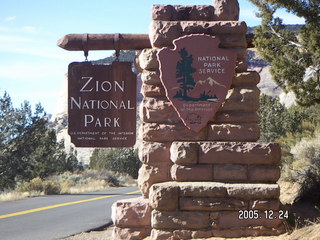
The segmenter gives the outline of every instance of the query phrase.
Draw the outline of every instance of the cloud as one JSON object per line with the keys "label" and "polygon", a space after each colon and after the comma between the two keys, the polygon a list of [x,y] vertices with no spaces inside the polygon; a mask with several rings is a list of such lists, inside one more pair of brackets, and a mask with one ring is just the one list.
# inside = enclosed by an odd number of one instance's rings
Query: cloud
{"label": "cloud", "polygon": [[38,33],[38,31],[36,27],[32,26],[24,26],[26,27],[22,27],[22,31],[26,33],[29,33],[34,34]]}
{"label": "cloud", "polygon": [[38,34],[39,32],[39,30],[34,26],[30,26],[16,27],[0,26],[0,33],[20,34]]}
{"label": "cloud", "polygon": [[82,54],[72,53],[64,51],[57,46],[55,41],[46,38],[42,39],[23,35],[23,34],[0,34],[0,52],[8,54],[8,53],[28,55],[53,59],[68,60],[72,60],[72,56],[76,55],[82,56]]}
{"label": "cloud", "polygon": [[2,21],[6,22],[10,22],[15,20],[16,18],[16,16],[9,16],[7,17]]}
{"label": "cloud", "polygon": [[49,62],[43,62],[41,63],[32,61],[28,62],[22,61],[18,61],[14,62],[9,62],[7,63],[1,62],[0,69],[0,79],[9,79],[13,80],[17,83],[18,82],[23,83],[30,82],[34,83],[39,82],[44,82],[48,79],[53,77],[57,77],[64,78],[59,73],[63,67],[63,63],[57,62],[59,63]]}
{"label": "cloud", "polygon": [[0,42],[3,46],[4,45],[7,43],[24,43],[31,42],[36,43],[33,39],[25,37],[17,36],[13,35],[10,35],[0,34]]}

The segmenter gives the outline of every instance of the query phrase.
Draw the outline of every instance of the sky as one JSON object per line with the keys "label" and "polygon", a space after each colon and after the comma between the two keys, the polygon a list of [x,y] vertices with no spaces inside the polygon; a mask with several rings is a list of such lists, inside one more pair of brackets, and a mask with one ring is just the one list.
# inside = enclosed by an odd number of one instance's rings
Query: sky
{"label": "sky", "polygon": [[[61,95],[69,62],[84,61],[83,52],[66,51],[56,45],[57,40],[70,33],[148,33],[148,28],[151,21],[151,5],[156,4],[189,5],[211,5],[213,0],[140,0],[136,1],[128,0],[48,0],[2,0],[0,14],[0,97],[7,90],[16,108],[27,99],[33,107],[39,101],[47,113],[53,114],[59,111],[58,100]],[[260,24],[260,19],[255,17],[256,8],[247,0],[238,0],[240,5],[240,20],[246,22],[248,26],[255,26]],[[284,20],[285,24],[303,24],[303,20],[287,13],[283,10],[278,13]],[[90,51],[88,60],[96,60],[110,56],[113,51]]]}

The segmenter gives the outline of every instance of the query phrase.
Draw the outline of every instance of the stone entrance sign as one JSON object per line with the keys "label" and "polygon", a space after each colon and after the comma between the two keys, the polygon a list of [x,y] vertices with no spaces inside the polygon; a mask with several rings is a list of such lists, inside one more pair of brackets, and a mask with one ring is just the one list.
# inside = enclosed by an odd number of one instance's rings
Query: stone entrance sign
{"label": "stone entrance sign", "polygon": [[78,147],[127,147],[135,145],[136,133],[136,76],[131,70],[131,62],[113,62],[112,65],[94,65],[89,62],[74,62],[69,65],[68,72],[68,132],[71,137],[71,141]]}
{"label": "stone entrance sign", "polygon": [[193,34],[173,40],[174,49],[166,48],[161,49],[158,54],[158,58],[160,65],[160,77],[166,91],[166,95],[173,105],[179,116],[187,127],[195,132],[199,132],[213,117],[225,99],[233,78],[235,72],[236,60],[236,51],[219,48],[220,40],[216,37],[203,34]]}
{"label": "stone entrance sign", "polygon": [[[281,150],[278,143],[257,143],[260,136],[257,111],[259,107],[259,74],[255,71],[247,71],[246,43],[247,24],[239,20],[239,6],[237,0],[214,0],[214,5],[154,5],[152,9],[152,22],[149,35],[150,44],[145,46],[136,60],[137,68],[141,75],[143,100],[139,108],[141,122],[139,130],[139,158],[142,163],[137,181],[143,197],[121,200],[114,203],[112,209],[112,219],[115,226],[113,233],[113,240],[130,240],[150,238],[150,240],[167,239],[177,240],[184,239],[200,239],[250,237],[255,236],[278,235],[285,231],[283,220],[288,213],[280,209],[280,189],[277,183],[280,176],[279,162],[281,158]],[[129,143],[135,129],[135,80],[129,65],[116,62],[109,66],[99,66],[88,63],[72,63],[69,67],[69,133],[76,144],[84,146],[92,146],[97,143],[101,146],[122,146]],[[70,36],[60,43],[72,50],[88,50],[121,48],[128,45],[131,49],[138,45],[129,45],[130,37],[90,35]]]}
{"label": "stone entrance sign", "polygon": [[[280,235],[284,230],[283,219],[287,213],[280,208],[278,180],[280,176],[279,163],[282,154],[278,143],[257,143],[260,133],[258,124],[259,90],[257,86],[260,78],[257,72],[247,70],[246,53],[247,43],[246,39],[247,27],[244,22],[238,21],[239,11],[237,0],[214,0],[214,6],[206,5],[154,5],[152,9],[152,22],[149,34],[152,49],[146,47],[138,57],[138,68],[141,73],[143,100],[139,111],[142,122],[139,131],[142,142],[138,152],[142,165],[139,171],[138,184],[143,197],[117,201],[112,208],[114,225],[113,240],[126,240],[143,239],[149,236],[150,240],[169,239],[175,240],[196,239],[235,238],[253,236]],[[272,218],[265,213],[275,213]]]}

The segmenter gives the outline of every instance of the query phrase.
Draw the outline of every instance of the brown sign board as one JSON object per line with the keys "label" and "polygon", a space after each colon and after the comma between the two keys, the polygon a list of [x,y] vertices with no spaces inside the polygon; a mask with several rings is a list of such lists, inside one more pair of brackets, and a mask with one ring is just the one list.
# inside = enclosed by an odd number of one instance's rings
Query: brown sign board
{"label": "brown sign board", "polygon": [[131,62],[113,62],[112,65],[94,65],[90,62],[74,62],[69,64],[68,73],[68,132],[71,137],[71,142],[78,147],[129,147],[135,145],[136,135],[136,75],[131,71]]}
{"label": "brown sign board", "polygon": [[224,101],[232,82],[232,79],[235,73],[236,55],[236,51],[219,48],[220,39],[204,34],[194,34],[179,38],[173,41],[174,49],[166,48],[162,48],[158,53],[158,60],[160,64],[160,77],[166,91],[166,95],[172,103],[180,118],[187,127],[195,132],[199,132],[214,116],[218,109]]}

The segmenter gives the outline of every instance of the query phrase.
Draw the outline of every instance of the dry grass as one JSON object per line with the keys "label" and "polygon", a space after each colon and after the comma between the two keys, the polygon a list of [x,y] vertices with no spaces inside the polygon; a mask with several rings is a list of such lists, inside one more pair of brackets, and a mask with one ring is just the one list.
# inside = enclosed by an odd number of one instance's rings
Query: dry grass
{"label": "dry grass", "polygon": [[[92,192],[120,186],[134,186],[138,183],[133,178],[126,174],[114,173],[110,171],[102,170],[104,171],[89,170],[77,173],[73,173],[67,172],[60,175],[56,175],[50,177],[44,181],[39,178],[36,178],[28,182],[20,184],[16,189],[12,191],[4,192],[0,193],[0,201],[11,201],[33,197],[45,195],[47,189],[49,184],[51,187],[51,193],[47,194],[57,194],[61,193],[66,194],[76,194],[88,192]],[[54,191],[52,191],[53,187],[55,187]]]}
{"label": "dry grass", "polygon": [[301,229],[295,231],[291,234],[288,236],[288,240],[320,240],[320,224],[312,224],[311,226],[305,227]]}
{"label": "dry grass", "polygon": [[110,188],[110,187],[105,180],[98,180],[92,179],[87,183],[74,186],[65,186],[62,188],[61,193],[75,194],[87,192],[92,192],[101,190],[105,189]]}
{"label": "dry grass", "polygon": [[8,192],[2,193],[0,195],[0,201],[13,201],[27,198],[39,196],[44,195],[42,192],[25,192],[12,191]]}

